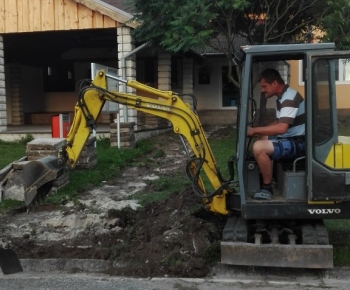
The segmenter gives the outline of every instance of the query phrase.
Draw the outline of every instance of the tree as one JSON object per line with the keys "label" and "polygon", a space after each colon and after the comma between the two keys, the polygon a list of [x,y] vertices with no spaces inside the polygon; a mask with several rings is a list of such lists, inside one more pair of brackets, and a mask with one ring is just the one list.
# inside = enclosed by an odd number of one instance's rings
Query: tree
{"label": "tree", "polygon": [[232,72],[232,57],[235,52],[235,41],[237,36],[245,37],[249,44],[284,43],[300,42],[305,42],[310,33],[310,29],[318,24],[327,9],[325,0],[194,0],[130,0],[134,8],[134,20],[141,24],[135,30],[136,40],[146,42],[153,47],[161,47],[169,51],[177,52],[191,49],[200,50],[206,46],[224,54],[227,58],[229,70],[228,79],[238,87],[240,82],[238,78],[239,74]]}
{"label": "tree", "polygon": [[243,34],[248,38],[250,43],[254,44],[259,43],[263,44],[270,43],[296,43],[309,42],[312,31],[318,27],[323,16],[328,13],[328,9],[326,5],[326,1],[314,0],[260,0],[258,1],[252,1],[252,5],[245,10],[245,24],[242,30]]}
{"label": "tree", "polygon": [[336,1],[328,1],[330,8],[330,12],[322,21],[322,28],[325,33],[321,39],[322,41],[327,42],[335,42],[337,49],[341,50],[345,50],[350,49],[350,2],[347,0],[338,0]]}

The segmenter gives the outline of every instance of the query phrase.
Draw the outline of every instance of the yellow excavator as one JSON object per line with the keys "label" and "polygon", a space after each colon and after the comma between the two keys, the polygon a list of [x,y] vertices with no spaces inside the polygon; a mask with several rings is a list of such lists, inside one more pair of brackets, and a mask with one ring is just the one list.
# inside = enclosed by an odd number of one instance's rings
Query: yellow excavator
{"label": "yellow excavator", "polygon": [[[226,180],[222,176],[195,109],[183,101],[181,96],[171,91],[162,91],[134,81],[106,75],[105,71],[99,71],[93,81],[81,88],[75,110],[75,116],[66,140],[68,145],[62,149],[59,157],[52,156],[34,161],[26,161],[0,172],[1,190],[22,195],[27,207],[37,198],[45,194],[50,188],[52,181],[65,171],[73,169],[106,101],[113,102],[166,119],[171,122],[173,131],[184,139],[183,146],[188,146],[194,151],[186,167],[187,174],[192,182],[194,192],[202,197],[204,203],[210,212],[229,216],[223,232],[221,246],[221,262],[225,264],[259,266],[305,268],[333,268],[333,248],[329,243],[328,233],[323,223],[323,219],[345,219],[350,217],[350,103],[339,88],[342,78],[350,82],[350,76],[344,68],[350,58],[350,52],[335,52],[333,43],[311,44],[244,46],[233,58],[242,73],[240,97],[237,103],[237,148],[234,156],[228,157],[230,177]],[[259,169],[251,151],[252,138],[246,136],[247,127],[260,125],[264,120],[267,110],[256,85],[259,68],[286,64],[290,61],[299,61],[306,105],[306,155],[297,159],[274,162],[273,173],[275,184],[273,197],[269,200],[255,200],[254,195],[260,188],[260,178]],[[106,85],[108,76],[138,91],[146,92],[153,98],[109,90]],[[214,189],[207,191],[202,180],[204,173]],[[347,74],[340,76],[341,66]]]}

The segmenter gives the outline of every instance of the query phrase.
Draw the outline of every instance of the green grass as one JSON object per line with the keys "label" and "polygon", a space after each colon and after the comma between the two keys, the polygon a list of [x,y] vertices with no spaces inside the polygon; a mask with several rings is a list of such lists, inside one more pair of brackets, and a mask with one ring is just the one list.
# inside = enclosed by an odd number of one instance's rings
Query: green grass
{"label": "green grass", "polygon": [[[146,205],[147,203],[160,201],[166,199],[172,192],[181,192],[187,188],[191,183],[185,173],[185,167],[184,170],[177,172],[170,177],[161,177],[156,180],[148,182],[147,193],[139,192],[130,197],[130,198],[138,200],[142,206]],[[232,132],[228,135],[219,139],[215,138],[209,138],[209,143],[222,174],[224,178],[229,178],[229,174],[227,164],[228,158],[234,153],[235,147],[235,136],[236,132],[232,130]],[[209,181],[202,172],[201,176],[204,182],[206,189],[212,189]],[[164,156],[164,152],[161,150],[157,150],[153,153],[153,157],[160,157]]]}
{"label": "green grass", "polygon": [[346,118],[339,118],[338,121],[338,135],[343,136],[350,136],[350,122],[348,118],[349,117],[344,117]]}
{"label": "green grass", "polygon": [[0,203],[0,213],[2,213],[15,208],[19,208],[23,207],[23,203],[22,201],[12,200],[5,200],[1,202]]}
{"label": "green grass", "polygon": [[1,140],[0,141],[0,156],[1,154],[0,163],[0,170],[9,164],[25,156],[26,156],[26,144],[34,138],[30,135],[27,135],[27,136],[23,138],[19,141],[13,142],[9,142]]}
{"label": "green grass", "polygon": [[[27,140],[23,140],[15,142],[9,142],[1,140],[0,141],[0,170],[1,170],[8,165],[13,162],[20,159],[20,158],[25,157],[26,153],[26,146]],[[0,213],[5,211],[9,209],[11,209],[22,206],[23,202],[12,200],[6,200],[1,202],[0,203]]]}
{"label": "green grass", "polygon": [[330,244],[333,245],[334,251],[333,253],[334,257],[334,266],[341,267],[350,266],[350,220],[323,220],[326,226],[329,234]]}
{"label": "green grass", "polygon": [[148,182],[148,186],[147,193],[141,192],[136,193],[129,198],[138,200],[141,206],[143,206],[151,202],[156,202],[164,200],[169,197],[170,193],[179,192],[185,191],[186,187],[190,185],[189,179],[185,175],[185,171],[181,172],[176,172],[173,176],[169,177],[161,177],[156,180]]}
{"label": "green grass", "polygon": [[45,203],[54,204],[61,204],[69,200],[76,200],[79,193],[100,185],[105,181],[113,177],[120,175],[121,169],[128,166],[131,166],[137,158],[151,152],[152,150],[152,145],[151,140],[142,140],[138,142],[136,148],[132,149],[110,147],[109,139],[97,140],[97,153],[98,163],[96,167],[88,170],[72,170],[69,177],[70,183],[54,194],[49,196],[45,199]]}
{"label": "green grass", "polygon": [[339,128],[339,130],[338,135],[341,136],[350,136],[350,129],[346,128]]}
{"label": "green grass", "polygon": [[[110,148],[109,139],[105,138],[97,141],[97,150],[98,164],[95,168],[87,170],[74,170],[70,172],[70,183],[56,193],[49,196],[45,199],[45,204],[61,204],[71,200],[76,201],[79,193],[100,185],[105,181],[111,178],[119,175],[123,167],[132,165],[138,158],[147,154],[155,158],[163,157],[165,152],[160,149],[154,150],[153,144],[153,140],[143,140],[139,141],[134,149],[126,149]],[[132,197],[139,199],[142,205],[155,201],[159,201],[168,197],[171,192],[184,190],[190,183],[189,179],[185,175],[185,170],[175,174],[171,177],[162,177],[155,181],[150,182],[153,192],[152,194],[144,195],[140,194]],[[218,164],[224,177],[228,178],[227,161],[234,151],[234,133],[220,139],[208,139],[211,146]],[[24,156],[25,157],[26,143],[32,140],[32,136],[28,136],[19,142],[8,142],[0,141],[0,152],[3,158],[1,158],[0,169],[12,162]],[[138,160],[136,166],[144,166],[153,160],[147,159]],[[10,208],[15,203],[9,202],[4,202],[0,207]]]}
{"label": "green grass", "polygon": [[[235,139],[236,141],[236,130],[232,130],[229,135],[223,137],[217,138],[209,138],[208,141],[213,153],[215,160],[220,171],[222,176],[225,180],[229,180],[230,176],[228,166],[228,161],[230,157],[234,155],[236,148]],[[214,190],[209,180],[203,170],[200,175],[201,177],[207,193],[212,193]]]}
{"label": "green grass", "polygon": [[224,178],[228,179],[229,177],[229,173],[227,164],[229,157],[230,157],[235,153],[236,147],[235,141],[236,139],[236,130],[232,130],[232,132],[227,136],[223,137],[219,139],[214,138],[214,139],[209,138],[209,143],[215,157],[217,163]]}
{"label": "green grass", "polygon": [[[123,167],[131,165],[136,158],[146,155],[152,151],[152,140],[143,140],[137,143],[136,149],[126,149],[110,148],[109,139],[102,139],[97,141],[97,152],[98,164],[95,168],[88,170],[74,170],[70,172],[70,183],[56,193],[49,196],[45,199],[45,204],[61,204],[71,200],[76,200],[78,193],[97,186],[101,185],[103,181],[118,175]],[[12,162],[18,160],[26,155],[26,144],[33,139],[30,135],[17,142],[10,142],[0,141],[0,152],[1,156],[0,163],[0,170]],[[7,200],[0,203],[0,210],[1,212],[12,209],[21,205],[21,202]]]}

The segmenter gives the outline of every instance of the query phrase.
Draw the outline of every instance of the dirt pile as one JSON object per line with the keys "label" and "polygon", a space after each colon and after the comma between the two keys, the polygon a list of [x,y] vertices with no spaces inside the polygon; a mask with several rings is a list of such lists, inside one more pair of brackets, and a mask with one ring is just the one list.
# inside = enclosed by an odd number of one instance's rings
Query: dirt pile
{"label": "dirt pile", "polygon": [[128,209],[118,213],[123,231],[119,236],[120,242],[115,245],[115,260],[118,266],[116,274],[148,277],[153,276],[162,276],[201,277],[206,275],[210,268],[211,262],[218,261],[219,257],[219,243],[223,222],[220,217],[210,214],[199,205],[199,201],[190,190],[180,193],[173,193],[170,198],[162,202],[150,204],[142,211],[136,215]]}
{"label": "dirt pile", "polygon": [[[185,171],[186,155],[182,150],[180,140],[172,135],[165,135],[156,137],[155,142],[165,152],[164,156],[154,157],[152,161],[155,166],[130,167],[126,169],[120,178],[107,181],[103,187],[94,189],[83,194],[76,203],[68,203],[59,207],[39,206],[34,212],[5,214],[0,216],[0,246],[12,248],[20,258],[60,258],[99,259],[110,260],[112,265],[111,274],[144,277],[164,276],[199,277],[207,275],[212,262],[219,262],[219,242],[225,218],[206,211],[200,198],[195,195],[190,187],[182,192],[173,192],[168,199],[161,202],[154,202],[141,209],[135,200],[130,199],[130,194],[138,192],[145,194],[154,190],[151,181],[163,176],[170,175],[177,171]],[[220,138],[226,135],[227,130],[216,131],[215,136]]]}

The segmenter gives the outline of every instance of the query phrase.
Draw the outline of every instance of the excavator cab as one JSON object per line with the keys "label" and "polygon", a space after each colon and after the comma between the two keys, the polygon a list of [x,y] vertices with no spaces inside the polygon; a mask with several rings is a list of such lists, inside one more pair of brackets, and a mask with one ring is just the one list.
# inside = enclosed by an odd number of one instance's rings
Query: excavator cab
{"label": "excavator cab", "polygon": [[[327,230],[323,223],[323,219],[349,218],[350,178],[350,106],[345,84],[350,82],[350,52],[334,52],[334,44],[298,44],[296,45],[274,45],[247,47],[242,48],[245,55],[243,66],[241,96],[238,121],[237,160],[237,169],[241,207],[241,216],[230,220],[225,228],[221,250],[223,263],[241,265],[316,268],[328,268],[333,266],[333,250],[329,243]],[[255,140],[246,136],[247,126],[264,126],[275,118],[275,106],[273,98],[266,100],[260,93],[257,77],[261,71],[270,67],[277,69],[287,84],[301,93],[305,99],[306,129],[305,137],[306,151],[305,156],[292,160],[273,161],[274,194],[271,200],[256,200],[253,195],[259,191],[261,182],[258,166],[251,151],[251,147]],[[238,207],[229,198],[233,209]]]}
{"label": "excavator cab", "polygon": [[[340,52],[333,52],[331,44],[321,44],[316,46],[312,44],[294,45],[278,46],[278,51],[273,51],[274,46],[268,46],[267,52],[263,52],[257,47],[245,49],[246,53],[239,121],[238,155],[245,158],[239,158],[238,167],[243,169],[238,171],[240,187],[240,192],[243,216],[248,219],[255,218],[272,218],[269,213],[270,209],[277,207],[273,218],[310,218],[310,210],[314,213],[312,204],[329,203],[337,203],[348,200],[350,196],[350,185],[349,181],[350,167],[350,154],[349,150],[350,138],[350,111],[345,83],[350,81],[350,66],[348,54]],[[251,153],[251,146],[254,140],[245,136],[247,126],[261,126],[274,119],[274,100],[266,100],[260,93],[260,89],[257,83],[257,74],[267,67],[275,67],[285,77],[285,82],[291,86],[297,83],[299,92],[304,96],[306,104],[306,132],[305,136],[306,148],[305,156],[292,160],[274,161],[273,172],[275,184],[273,199],[269,201],[257,201],[253,199],[254,194],[260,187],[259,169]],[[299,71],[290,72],[290,61],[296,62]],[[256,210],[262,203],[267,210]],[[327,215],[318,216],[326,219],[329,214],[327,210]],[[340,217],[342,213],[338,213],[333,217]],[[289,83],[292,78],[294,83]]]}

